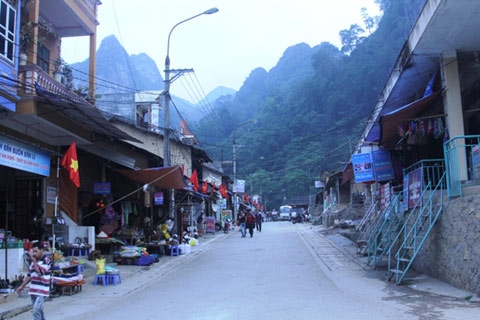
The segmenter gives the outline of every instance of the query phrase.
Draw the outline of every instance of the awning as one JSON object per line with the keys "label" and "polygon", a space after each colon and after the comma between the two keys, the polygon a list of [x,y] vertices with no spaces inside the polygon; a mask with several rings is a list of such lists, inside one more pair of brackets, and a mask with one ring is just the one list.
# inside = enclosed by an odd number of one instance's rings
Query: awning
{"label": "awning", "polygon": [[391,147],[395,146],[399,139],[398,134],[398,124],[416,118],[420,114],[424,113],[436,99],[441,91],[437,91],[437,92],[392,111],[380,117],[380,144],[384,146]]}
{"label": "awning", "polygon": [[354,178],[354,175],[352,162],[349,162],[345,167],[343,171],[342,177],[341,184],[344,184],[348,182]]}
{"label": "awning", "polygon": [[182,189],[185,191],[190,192],[191,195],[201,198],[205,198],[210,197],[210,194],[204,194],[200,192],[194,190],[193,188],[194,187],[190,185]]}
{"label": "awning", "polygon": [[142,183],[152,185],[158,187],[162,189],[181,189],[186,187],[187,185],[179,166],[173,166],[171,167],[163,167],[151,168],[136,170],[116,170],[119,172],[133,180]]}
{"label": "awning", "polygon": [[58,113],[63,115],[69,119],[75,122],[94,133],[98,136],[105,137],[109,139],[120,139],[137,142],[142,142],[125,133],[106,120],[102,113],[95,107],[87,102],[80,99],[77,101],[70,101],[66,98],[50,92],[36,83],[35,84],[36,93],[39,98],[39,102],[43,103],[44,106],[52,110],[49,112],[43,112],[38,116],[44,116],[49,117],[50,121],[54,121],[49,114],[54,113]]}
{"label": "awning", "polygon": [[135,159],[109,149],[102,145],[92,144],[90,145],[78,145],[77,147],[99,157],[116,163],[128,168],[133,169],[135,168]]}

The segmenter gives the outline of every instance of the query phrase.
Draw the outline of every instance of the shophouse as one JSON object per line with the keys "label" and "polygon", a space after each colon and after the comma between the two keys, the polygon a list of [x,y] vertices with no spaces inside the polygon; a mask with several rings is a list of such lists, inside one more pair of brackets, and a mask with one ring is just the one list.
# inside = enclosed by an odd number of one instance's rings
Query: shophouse
{"label": "shophouse", "polygon": [[480,26],[480,3],[466,0],[427,0],[392,70],[389,78],[366,125],[352,158],[352,165],[355,183],[364,183],[367,200],[373,206],[380,200],[381,209],[371,216],[371,229],[363,239],[369,263],[375,266],[387,256],[389,277],[399,283],[406,279],[409,269],[413,268],[461,288],[476,291],[480,284],[480,277],[477,266],[480,257],[478,228],[480,227],[478,189],[480,121],[479,97],[480,91],[480,39],[476,31]]}

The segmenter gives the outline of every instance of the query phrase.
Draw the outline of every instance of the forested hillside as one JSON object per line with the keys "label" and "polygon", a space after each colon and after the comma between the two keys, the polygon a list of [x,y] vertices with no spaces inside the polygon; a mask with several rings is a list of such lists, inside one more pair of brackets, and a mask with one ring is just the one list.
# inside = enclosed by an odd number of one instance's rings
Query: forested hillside
{"label": "forested hillside", "polygon": [[[343,47],[339,49],[328,43],[321,43],[313,48],[303,43],[294,45],[286,50],[276,66],[268,71],[261,68],[253,70],[234,98],[217,101],[213,112],[207,115],[192,128],[211,158],[226,161],[232,160],[232,146],[234,134],[237,146],[237,178],[246,180],[247,191],[262,194],[271,205],[279,206],[283,198],[316,193],[314,181],[319,180],[322,172],[342,169],[350,157],[352,150],[379,95],[416,18],[424,4],[424,0],[377,0],[383,12],[382,20],[375,22],[375,17],[364,16],[365,26],[352,25],[349,29],[341,31]],[[256,123],[244,123],[254,119]]]}

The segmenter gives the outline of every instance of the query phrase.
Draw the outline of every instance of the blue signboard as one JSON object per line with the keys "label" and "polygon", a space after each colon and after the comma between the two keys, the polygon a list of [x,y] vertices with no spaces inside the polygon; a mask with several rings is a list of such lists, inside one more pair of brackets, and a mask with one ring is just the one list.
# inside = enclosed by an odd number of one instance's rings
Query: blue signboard
{"label": "blue signboard", "polygon": [[93,191],[94,194],[98,194],[107,195],[111,193],[111,183],[109,182],[94,182],[94,186]]}
{"label": "blue signboard", "polygon": [[355,179],[356,182],[370,182],[375,180],[372,162],[371,155],[370,153],[364,153],[362,154],[356,154],[352,155],[352,162]]}
{"label": "blue signboard", "polygon": [[393,180],[394,178],[394,174],[391,159],[390,152],[387,150],[376,150],[372,152],[372,157],[375,175],[375,179],[377,182]]}
{"label": "blue signboard", "polygon": [[0,165],[2,165],[45,176],[50,176],[50,157],[49,153],[34,147],[15,140],[0,136]]}
{"label": "blue signboard", "polygon": [[155,192],[154,197],[154,204],[157,205],[163,205],[164,203],[164,196],[163,192]]}

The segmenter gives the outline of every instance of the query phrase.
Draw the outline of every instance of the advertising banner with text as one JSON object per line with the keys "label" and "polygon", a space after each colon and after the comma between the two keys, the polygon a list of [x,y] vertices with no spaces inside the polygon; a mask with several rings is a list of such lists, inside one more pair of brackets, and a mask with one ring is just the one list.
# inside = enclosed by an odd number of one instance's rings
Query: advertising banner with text
{"label": "advertising banner with text", "polygon": [[45,151],[12,139],[0,136],[0,164],[9,167],[49,177],[50,173],[50,155]]}
{"label": "advertising banner with text", "polygon": [[355,182],[370,182],[375,180],[373,168],[372,164],[371,153],[364,153],[362,154],[356,154],[352,155],[352,163],[354,171]]}

